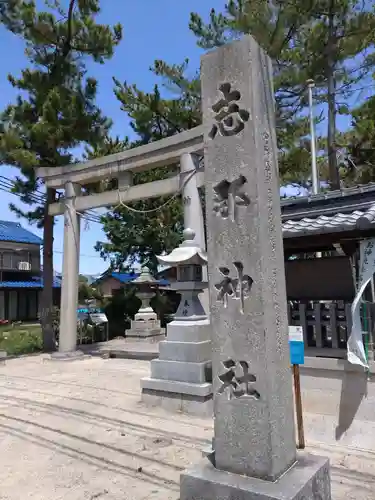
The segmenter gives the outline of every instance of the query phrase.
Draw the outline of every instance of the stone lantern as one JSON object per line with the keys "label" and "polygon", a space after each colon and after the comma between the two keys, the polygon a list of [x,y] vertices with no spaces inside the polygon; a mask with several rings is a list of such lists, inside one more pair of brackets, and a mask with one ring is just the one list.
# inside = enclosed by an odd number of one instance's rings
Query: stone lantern
{"label": "stone lantern", "polygon": [[157,315],[150,306],[150,301],[155,295],[155,289],[158,285],[157,280],[154,279],[147,267],[143,267],[139,276],[130,283],[136,286],[136,296],[142,301],[140,308],[131,322],[131,328],[126,331],[126,337],[132,337],[147,338],[165,334],[165,330],[160,325],[160,320],[158,320]]}
{"label": "stone lantern", "polygon": [[160,405],[170,410],[182,411],[187,413],[210,416],[212,412],[212,384],[210,324],[198,295],[207,287],[207,283],[202,281],[202,267],[207,264],[206,253],[198,246],[194,232],[187,228],[184,232],[184,241],[180,246],[167,255],[158,257],[158,261],[162,264],[177,267],[177,281],[168,287],[181,294],[181,300],[173,321],[167,325],[167,338],[159,343],[159,359],[151,360],[151,376],[141,380],[142,394],[142,399],[146,404],[155,405]]}
{"label": "stone lantern", "polygon": [[165,256],[158,256],[157,258],[160,264],[166,265],[177,268],[177,281],[171,284],[169,288],[181,294],[181,300],[177,311],[174,317],[174,321],[191,321],[206,320],[207,316],[201,303],[198,295],[207,287],[207,283],[202,281],[202,266],[207,265],[207,258],[205,253],[197,244],[195,240],[195,232],[187,228],[184,232],[184,239],[183,243],[169,254]]}

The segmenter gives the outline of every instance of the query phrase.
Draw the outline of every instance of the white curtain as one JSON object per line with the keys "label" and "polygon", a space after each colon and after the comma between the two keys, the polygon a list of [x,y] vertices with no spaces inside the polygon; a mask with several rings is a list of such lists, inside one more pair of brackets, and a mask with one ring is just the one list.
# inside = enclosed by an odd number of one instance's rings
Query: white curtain
{"label": "white curtain", "polygon": [[374,238],[361,241],[360,246],[359,276],[357,293],[353,302],[351,310],[352,314],[352,329],[347,344],[347,358],[350,363],[362,366],[368,369],[368,364],[363,343],[361,319],[360,316],[360,309],[362,296],[367,286],[373,277],[375,270],[375,238]]}

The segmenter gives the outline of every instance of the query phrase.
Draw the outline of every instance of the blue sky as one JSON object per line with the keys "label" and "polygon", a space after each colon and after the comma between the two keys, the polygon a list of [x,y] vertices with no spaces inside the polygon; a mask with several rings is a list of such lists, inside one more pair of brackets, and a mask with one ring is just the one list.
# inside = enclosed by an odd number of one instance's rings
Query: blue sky
{"label": "blue sky", "polygon": [[[156,80],[154,76],[149,70],[155,59],[162,59],[169,63],[181,63],[187,56],[190,60],[190,67],[193,74],[199,67],[199,61],[202,50],[196,46],[196,39],[188,28],[190,12],[195,11],[207,18],[210,9],[222,10],[226,0],[190,0],[186,2],[178,2],[174,0],[139,0],[135,2],[120,0],[106,0],[101,3],[105,6],[100,17],[100,22],[111,24],[122,22],[124,37],[112,60],[103,65],[89,64],[89,73],[98,79],[99,85],[98,102],[104,112],[115,122],[111,134],[123,137],[131,134],[127,117],[121,110],[118,102],[113,93],[113,76],[122,81],[126,80],[144,90],[152,90]],[[7,73],[18,74],[26,64],[23,43],[0,26],[0,46],[5,49],[2,53],[2,63],[0,69],[0,110],[9,103],[14,102],[15,93],[7,81]],[[107,265],[94,250],[95,243],[99,240],[104,240],[105,236],[99,224],[90,223],[89,229],[82,223],[80,272],[86,274],[96,274],[105,270]],[[54,251],[54,266],[57,271],[62,271],[63,230],[61,216],[56,224]],[[16,216],[8,209],[9,202],[18,203],[18,198],[1,191],[1,218],[7,220],[17,220]],[[13,178],[17,170],[6,166],[1,166],[0,175]],[[347,120],[339,120],[339,128],[347,127]],[[363,99],[363,93],[353,97],[352,102]],[[37,234],[42,235],[34,226],[29,228]],[[21,218],[20,222],[27,228],[27,222]],[[319,127],[327,127],[324,121]]]}
{"label": "blue sky", "polygon": [[[113,93],[112,75],[121,81],[126,80],[131,83],[136,83],[142,90],[151,90],[155,82],[155,78],[149,70],[155,59],[162,59],[170,63],[179,63],[189,56],[192,72],[199,68],[199,59],[202,52],[196,45],[196,39],[188,29],[190,11],[194,11],[206,16],[212,7],[222,10],[225,0],[190,0],[186,2],[177,2],[173,0],[139,0],[135,2],[115,0],[105,0],[100,22],[111,24],[119,22],[123,25],[123,39],[112,60],[103,65],[89,64],[90,74],[98,79],[99,83],[98,103],[106,114],[115,122],[111,133],[122,137],[130,133],[127,117],[121,110],[118,102]],[[21,41],[0,27],[0,45],[3,49],[0,71],[0,109],[14,101],[15,93],[7,81],[7,73],[17,74],[25,66],[24,47]],[[100,225],[92,223],[86,231],[82,223],[80,272],[86,274],[96,274],[106,270],[106,264],[93,249],[96,241],[105,239]],[[54,266],[57,271],[61,271],[62,264],[63,234],[62,218],[58,216],[55,232],[54,257]],[[17,220],[16,216],[8,209],[9,202],[18,203],[18,198],[1,191],[1,218],[7,220]],[[12,179],[17,171],[7,166],[1,166],[0,174]],[[30,229],[35,233],[41,235],[34,225]],[[27,221],[20,219],[21,225],[28,227]]]}

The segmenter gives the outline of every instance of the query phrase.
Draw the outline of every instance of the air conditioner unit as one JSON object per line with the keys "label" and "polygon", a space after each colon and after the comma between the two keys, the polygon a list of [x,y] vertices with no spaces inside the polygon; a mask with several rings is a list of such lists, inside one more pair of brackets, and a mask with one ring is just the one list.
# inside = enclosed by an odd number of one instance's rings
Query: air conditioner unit
{"label": "air conditioner unit", "polygon": [[30,271],[31,269],[31,265],[30,263],[25,261],[26,262],[19,262],[18,265],[18,270],[25,271]]}

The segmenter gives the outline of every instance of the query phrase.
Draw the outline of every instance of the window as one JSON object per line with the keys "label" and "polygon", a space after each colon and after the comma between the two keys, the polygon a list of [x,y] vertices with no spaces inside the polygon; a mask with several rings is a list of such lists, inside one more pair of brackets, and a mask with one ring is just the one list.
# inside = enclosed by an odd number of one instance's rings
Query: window
{"label": "window", "polygon": [[2,257],[2,267],[5,269],[11,269],[12,267],[12,254],[9,252],[3,252]]}

